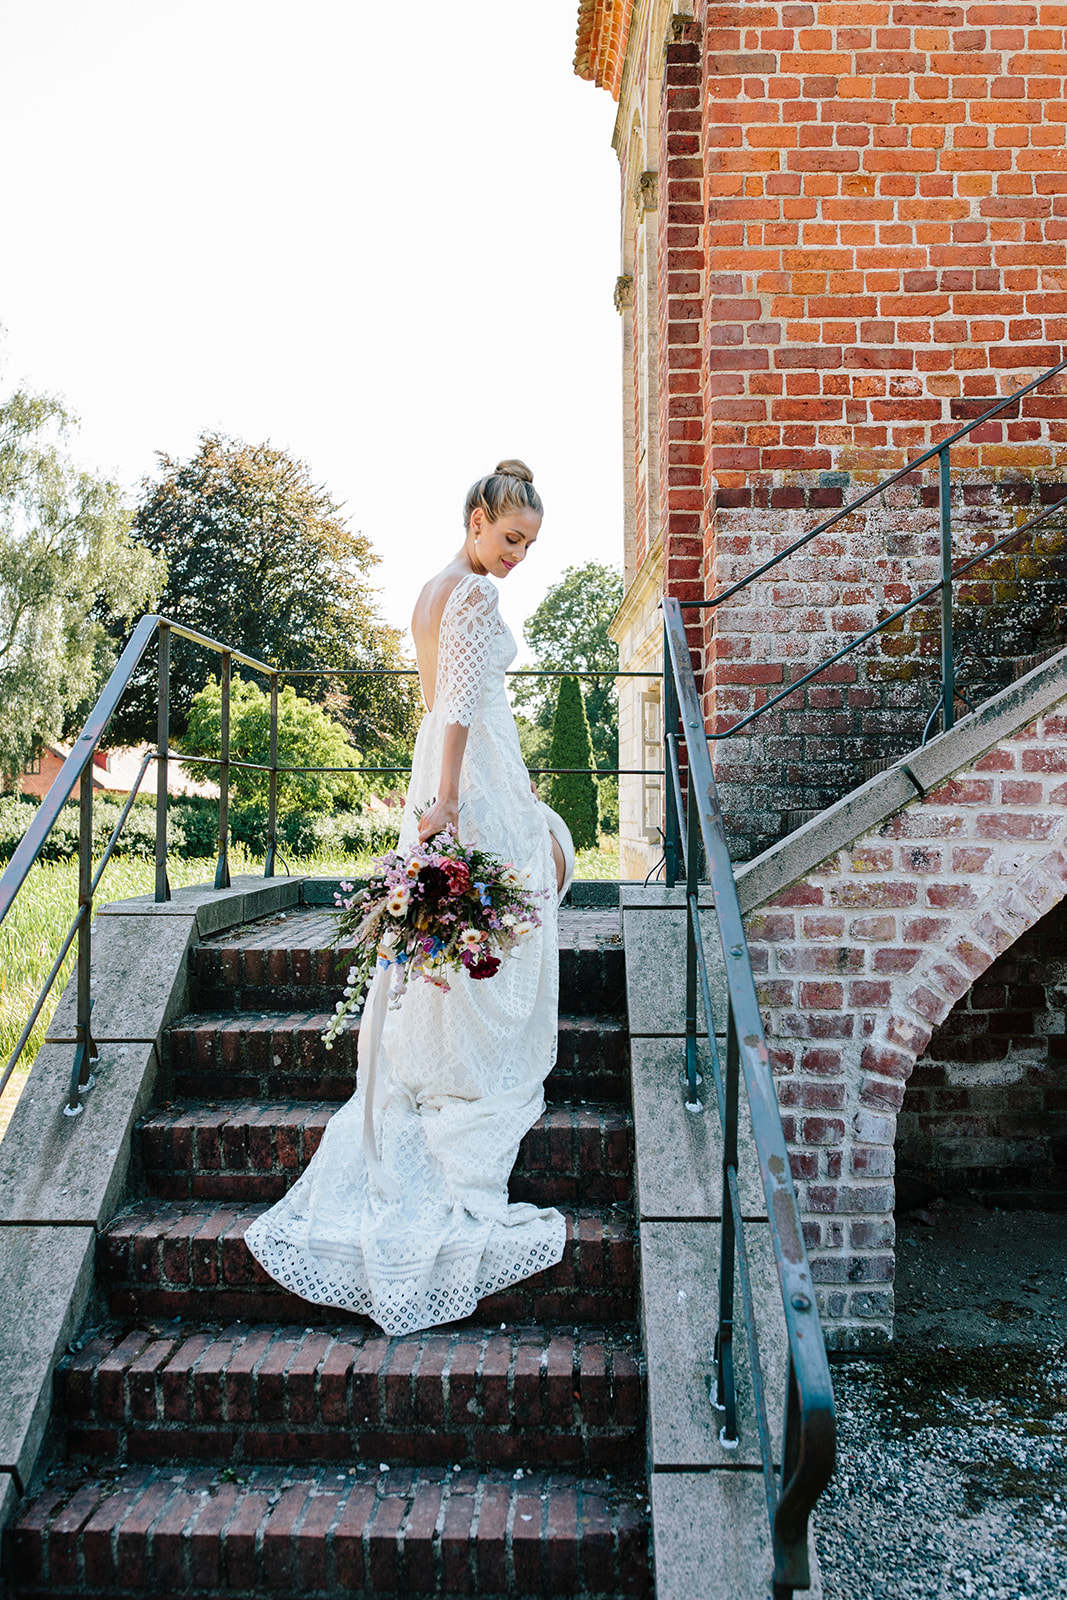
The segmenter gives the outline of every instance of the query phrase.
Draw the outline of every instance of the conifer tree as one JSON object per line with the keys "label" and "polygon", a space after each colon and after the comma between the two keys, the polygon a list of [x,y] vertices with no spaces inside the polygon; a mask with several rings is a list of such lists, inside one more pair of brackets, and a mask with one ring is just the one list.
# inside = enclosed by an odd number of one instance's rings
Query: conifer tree
{"label": "conifer tree", "polygon": [[[552,738],[547,765],[554,768],[587,769],[594,766],[590,731],[578,679],[572,676],[561,678],[552,730]],[[595,847],[598,842],[598,804],[597,781],[589,771],[554,774],[549,781],[549,804],[560,813],[570,830],[577,850]]]}

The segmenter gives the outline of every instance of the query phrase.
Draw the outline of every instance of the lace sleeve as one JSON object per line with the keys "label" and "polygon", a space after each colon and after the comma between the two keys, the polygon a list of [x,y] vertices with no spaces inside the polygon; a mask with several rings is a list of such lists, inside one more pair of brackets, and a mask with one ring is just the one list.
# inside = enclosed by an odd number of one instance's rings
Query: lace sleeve
{"label": "lace sleeve", "polygon": [[446,723],[469,726],[477,713],[492,641],[500,626],[497,589],[488,579],[477,575],[460,581],[448,599],[442,617],[439,641],[438,690],[434,710],[440,710]]}

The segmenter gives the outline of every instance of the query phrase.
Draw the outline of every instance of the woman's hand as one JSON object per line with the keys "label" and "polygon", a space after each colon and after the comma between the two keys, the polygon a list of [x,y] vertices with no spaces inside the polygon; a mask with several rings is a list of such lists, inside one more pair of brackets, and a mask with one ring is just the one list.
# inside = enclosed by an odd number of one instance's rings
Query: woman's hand
{"label": "woman's hand", "polygon": [[458,801],[454,799],[437,799],[423,812],[418,821],[418,836],[420,844],[424,844],[449,825],[454,831],[458,831]]}

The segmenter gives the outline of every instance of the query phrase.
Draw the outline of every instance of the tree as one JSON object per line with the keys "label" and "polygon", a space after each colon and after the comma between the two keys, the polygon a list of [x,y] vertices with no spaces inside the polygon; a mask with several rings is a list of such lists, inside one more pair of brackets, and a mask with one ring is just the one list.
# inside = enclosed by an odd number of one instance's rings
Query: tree
{"label": "tree", "polygon": [[[277,750],[278,767],[348,767],[354,775],[282,772],[278,774],[278,816],[301,810],[314,813],[333,809],[337,799],[354,804],[365,788],[357,773],[359,757],[350,744],[345,730],[320,707],[297,695],[291,684],[279,692]],[[230,714],[230,759],[266,766],[270,752],[270,696],[251,682],[235,675],[231,681]],[[193,698],[180,748],[183,754],[217,759],[220,753],[222,690],[214,675]],[[269,797],[269,772],[231,769],[231,793],[234,809],[267,808]],[[220,771],[218,764],[188,763],[188,775],[218,782]]]}
{"label": "tree", "polygon": [[[553,723],[548,765],[555,768],[587,769],[592,766],[592,746],[589,727],[578,679],[568,676],[561,679]],[[576,849],[592,848],[598,844],[598,804],[597,781],[588,771],[559,773],[550,777],[548,802],[563,817],[571,832]]]}
{"label": "tree", "polygon": [[[306,465],[267,443],[253,446],[205,431],[195,456],[183,463],[161,453],[159,481],[145,480],[132,534],[144,547],[167,558],[168,580],[160,602],[161,614],[279,668],[303,669],[319,665],[398,669],[405,666],[399,633],[382,620],[366,575],[378,560],[365,536],[350,529],[327,489],[314,483]],[[415,679],[325,676],[295,680],[301,691],[327,701],[360,747],[407,749],[418,726],[418,697]],[[217,658],[177,637],[172,648],[171,704],[173,733],[183,734],[194,697],[217,667]],[[154,667],[146,662],[121,726],[129,740],[154,736],[156,696]]]}
{"label": "tree", "polygon": [[0,765],[6,778],[18,774],[43,741],[59,738],[77,710],[93,697],[116,655],[99,615],[102,608],[121,625],[153,605],[165,579],[165,561],[129,537],[130,514],[115,483],[74,467],[64,445],[77,420],[57,399],[20,390],[0,405]]}
{"label": "tree", "polygon": [[[560,582],[553,586],[525,625],[524,634],[540,670],[593,673],[581,679],[597,766],[614,768],[618,763],[618,703],[614,677],[602,676],[618,668],[618,650],[607,629],[623,598],[623,581],[619,569],[595,561],[566,569]],[[535,707],[535,721],[545,729],[551,727],[557,702],[556,685],[552,679],[515,679],[515,702]]]}

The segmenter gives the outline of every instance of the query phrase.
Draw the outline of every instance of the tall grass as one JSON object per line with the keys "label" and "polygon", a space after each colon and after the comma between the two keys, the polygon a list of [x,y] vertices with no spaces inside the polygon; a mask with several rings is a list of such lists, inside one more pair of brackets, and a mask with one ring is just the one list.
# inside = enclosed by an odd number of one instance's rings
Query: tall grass
{"label": "tall grass", "polygon": [[[57,862],[36,863],[0,928],[0,1072],[6,1066],[78,906],[78,865],[76,856]],[[0,1103],[0,1136],[3,1133],[76,959],[76,944],[71,948]],[[154,862],[130,857],[112,858],[97,890],[96,906],[150,892],[154,886]],[[209,861],[172,859],[168,867],[173,888],[210,881],[212,867]],[[263,870],[238,851],[231,858],[234,872]]]}

